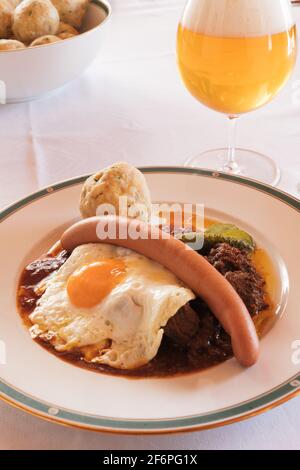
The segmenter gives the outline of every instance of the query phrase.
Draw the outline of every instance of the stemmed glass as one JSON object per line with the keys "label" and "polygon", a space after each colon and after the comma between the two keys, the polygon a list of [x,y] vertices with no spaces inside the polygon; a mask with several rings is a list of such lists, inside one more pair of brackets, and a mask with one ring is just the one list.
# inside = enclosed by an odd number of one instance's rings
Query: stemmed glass
{"label": "stemmed glass", "polygon": [[186,165],[211,169],[249,177],[271,184],[278,184],[280,172],[274,161],[266,156],[250,150],[236,148],[235,142],[237,117],[245,113],[255,110],[271,101],[279,92],[286,83],[292,73],[296,59],[296,26],[293,18],[290,0],[188,0],[178,28],[177,43],[177,53],[179,69],[185,85],[194,97],[208,107],[224,114],[229,118],[229,141],[228,148],[210,150],[188,160]]}

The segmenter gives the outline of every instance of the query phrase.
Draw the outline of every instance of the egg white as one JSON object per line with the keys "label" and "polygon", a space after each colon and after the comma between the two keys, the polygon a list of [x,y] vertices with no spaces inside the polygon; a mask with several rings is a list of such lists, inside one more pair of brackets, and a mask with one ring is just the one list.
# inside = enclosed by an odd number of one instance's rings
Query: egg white
{"label": "egg white", "polygon": [[[173,274],[159,264],[130,250],[106,244],[89,244],[77,247],[66,262],[46,283],[46,289],[30,317],[33,326],[31,330],[33,336],[40,336],[50,341],[57,351],[70,351],[80,348],[84,351],[89,350],[88,360],[121,369],[133,369],[148,363],[157,353],[163,337],[163,328],[171,317],[184,305],[195,297],[192,291],[184,286]],[[92,308],[77,308],[70,301],[66,288],[69,276],[83,266],[104,258],[122,258],[126,265],[126,274],[122,281],[97,305]]]}

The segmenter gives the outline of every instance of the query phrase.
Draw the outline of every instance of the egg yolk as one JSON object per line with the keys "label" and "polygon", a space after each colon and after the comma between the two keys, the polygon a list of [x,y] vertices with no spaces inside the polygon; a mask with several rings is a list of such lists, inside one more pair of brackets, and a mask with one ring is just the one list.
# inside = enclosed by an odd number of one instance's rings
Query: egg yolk
{"label": "egg yolk", "polygon": [[73,305],[79,308],[91,308],[98,304],[121,282],[125,275],[126,267],[123,260],[109,259],[104,259],[84,266],[74,272],[69,278],[67,284],[67,292],[70,300]]}

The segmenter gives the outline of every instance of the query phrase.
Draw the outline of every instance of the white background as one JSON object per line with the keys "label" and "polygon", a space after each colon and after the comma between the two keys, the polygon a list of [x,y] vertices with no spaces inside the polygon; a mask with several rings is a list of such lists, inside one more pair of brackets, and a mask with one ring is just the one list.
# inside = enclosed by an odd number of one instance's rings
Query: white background
{"label": "white background", "polygon": [[[174,52],[177,23],[184,4],[184,0],[113,0],[114,13],[106,42],[97,60],[83,76],[46,99],[26,104],[0,106],[0,209],[41,187],[63,179],[95,171],[118,160],[126,160],[136,165],[182,165],[187,158],[206,149],[226,145],[227,127],[224,117],[203,107],[188,95],[178,76]],[[289,403],[256,418],[220,429],[179,435],[154,437],[136,437],[99,434],[67,428],[45,422],[0,403],[0,449],[209,449],[300,449],[300,398],[296,398]],[[264,108],[240,119],[238,133],[238,146],[251,148],[272,156],[282,168],[281,188],[297,196],[297,186],[300,182],[300,64],[298,64],[294,77],[276,100]],[[300,9],[295,9],[297,23],[300,28]]]}

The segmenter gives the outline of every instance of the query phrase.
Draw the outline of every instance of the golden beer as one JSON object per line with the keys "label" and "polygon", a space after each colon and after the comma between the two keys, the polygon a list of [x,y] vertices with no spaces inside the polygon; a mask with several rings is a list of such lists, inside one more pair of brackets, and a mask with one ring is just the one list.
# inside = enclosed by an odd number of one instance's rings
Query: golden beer
{"label": "golden beer", "polygon": [[178,30],[177,46],[178,62],[181,75],[186,86],[193,96],[208,107],[230,115],[236,115],[256,109],[270,101],[286,83],[292,72],[296,58],[296,26],[292,26],[285,31],[271,35],[240,37],[226,37],[209,35],[194,31],[180,24]]}

